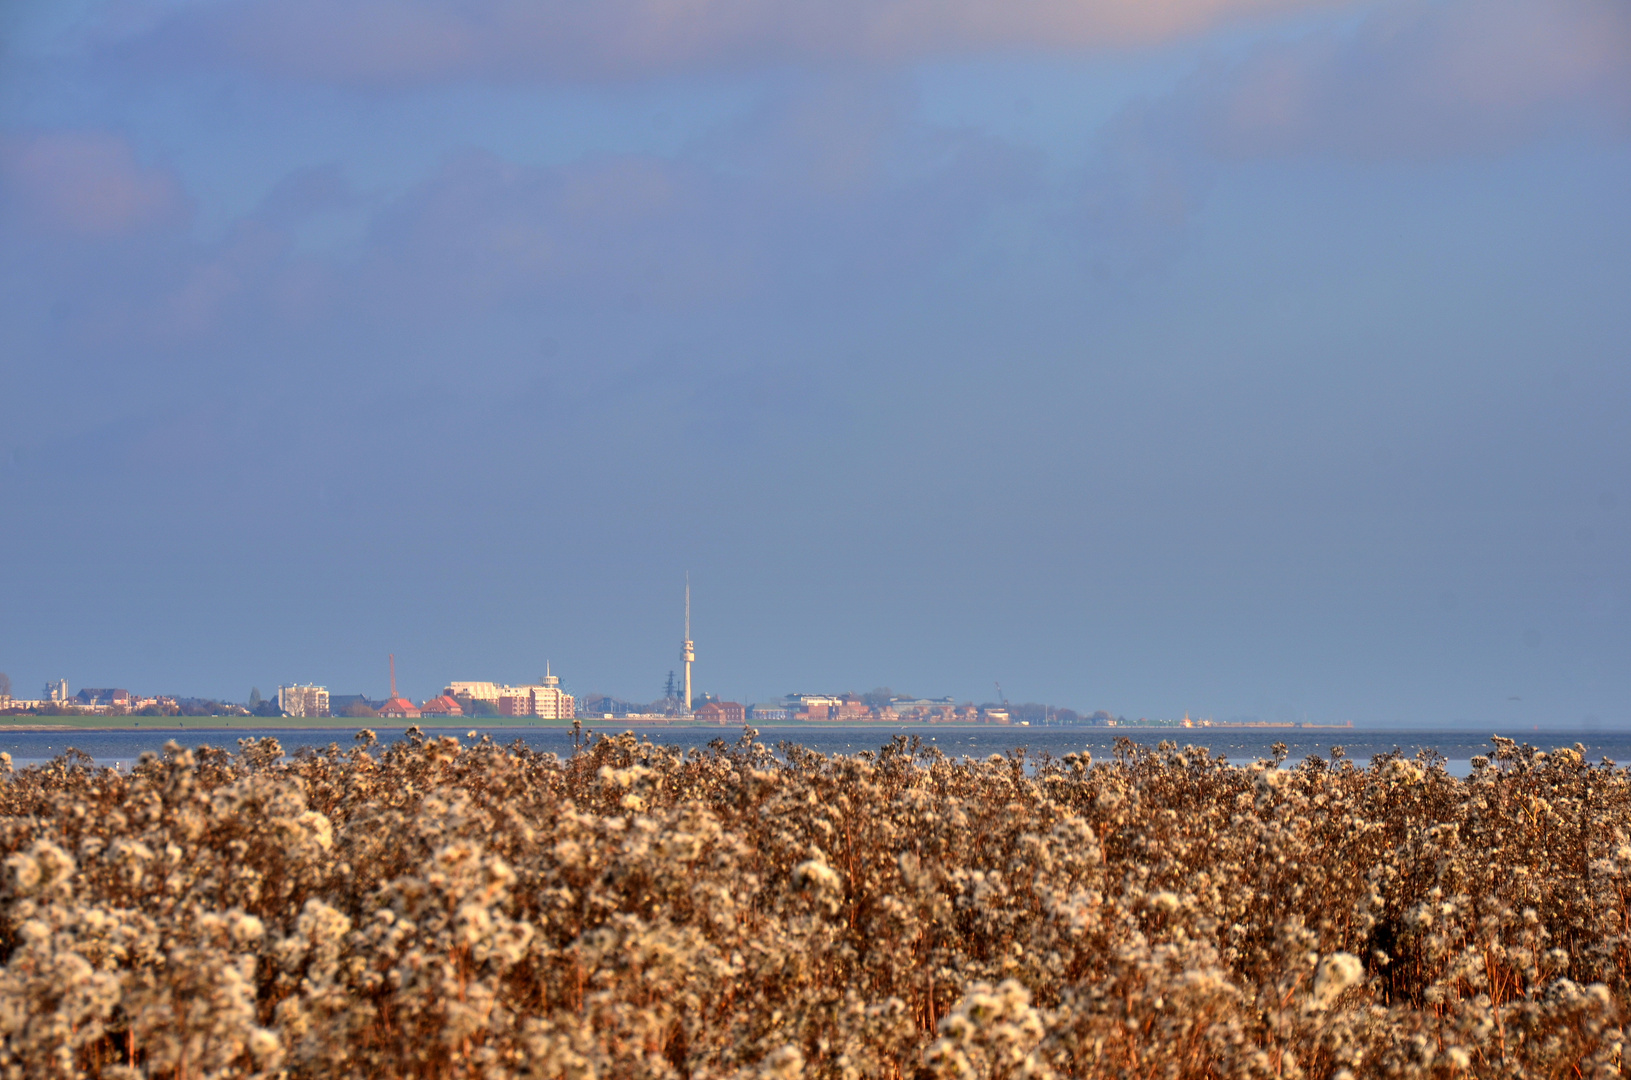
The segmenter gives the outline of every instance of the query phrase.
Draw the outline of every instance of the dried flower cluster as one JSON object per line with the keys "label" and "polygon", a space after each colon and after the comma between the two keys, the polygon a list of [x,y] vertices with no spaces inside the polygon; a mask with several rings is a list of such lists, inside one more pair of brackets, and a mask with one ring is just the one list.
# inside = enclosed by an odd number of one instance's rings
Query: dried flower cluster
{"label": "dried flower cluster", "polygon": [[752,738],[688,754],[623,735],[569,757],[419,735],[384,749],[365,731],[355,746],[284,756],[271,739],[148,757],[128,774],[96,769],[77,754],[0,779],[0,1072],[9,1077],[249,1077],[830,1078],[1548,1076],[1619,1074],[1631,958],[1631,776],[1570,749],[1544,754],[1503,741],[1462,780],[1433,755],[1230,765],[1197,749],[1120,747],[1115,759],[953,759],[900,738],[876,754],[827,757],[785,744],[776,755]]}

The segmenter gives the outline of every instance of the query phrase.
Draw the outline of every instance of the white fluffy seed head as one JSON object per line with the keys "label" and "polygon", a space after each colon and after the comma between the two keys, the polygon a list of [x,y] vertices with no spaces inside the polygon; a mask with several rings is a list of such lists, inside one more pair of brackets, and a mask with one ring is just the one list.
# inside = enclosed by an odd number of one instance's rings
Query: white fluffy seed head
{"label": "white fluffy seed head", "polygon": [[1317,968],[1309,1005],[1313,1010],[1326,1010],[1343,992],[1359,982],[1364,976],[1363,964],[1358,957],[1346,952],[1338,952],[1325,957]]}

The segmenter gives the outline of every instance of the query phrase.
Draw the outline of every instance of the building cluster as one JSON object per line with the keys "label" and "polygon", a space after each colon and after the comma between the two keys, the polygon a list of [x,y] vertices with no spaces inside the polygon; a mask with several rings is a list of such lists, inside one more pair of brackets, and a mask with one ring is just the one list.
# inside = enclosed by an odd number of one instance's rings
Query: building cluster
{"label": "building cluster", "polygon": [[[576,716],[576,699],[560,687],[560,678],[547,674],[537,683],[517,686],[487,682],[450,682],[440,694],[418,705],[396,692],[393,672],[392,695],[383,702],[360,695],[331,695],[326,687],[309,684],[278,685],[275,697],[263,703],[253,696],[249,707],[216,702],[202,702],[214,712],[304,719],[353,716],[411,720],[423,717],[495,717],[569,721]],[[0,713],[65,713],[99,715],[175,714],[199,707],[200,701],[164,696],[141,697],[121,688],[86,688],[72,694],[66,680],[55,680],[46,686],[42,697],[34,699],[0,695]]]}
{"label": "building cluster", "polygon": [[487,682],[455,682],[449,684],[435,703],[449,710],[445,715],[473,715],[478,702],[488,705],[501,717],[558,720],[574,719],[575,713],[575,698],[560,688],[560,678],[547,674],[540,683],[515,687]]}
{"label": "building cluster", "polygon": [[389,719],[417,719],[425,717],[487,716],[552,720],[569,720],[575,717],[575,699],[561,688],[558,676],[546,675],[536,684],[513,686],[486,681],[457,681],[449,683],[439,694],[418,705],[395,691],[384,702],[376,704],[359,695],[331,696],[325,688],[311,685],[279,686],[277,697],[279,713],[288,717],[321,717],[350,714],[355,705],[365,705],[367,714]]}
{"label": "building cluster", "polygon": [[1010,713],[1004,708],[966,704],[959,706],[953,698],[891,698],[886,702],[870,702],[855,695],[824,695],[795,693],[787,695],[785,702],[758,704],[748,710],[749,719],[760,722],[809,722],[958,723],[1010,724]]}
{"label": "building cluster", "polygon": [[45,686],[43,697],[36,699],[19,698],[8,696],[0,700],[0,709],[16,712],[41,711],[67,711],[96,715],[128,715],[145,711],[172,712],[177,708],[177,699],[169,696],[138,696],[123,688],[84,688],[72,694],[66,680],[54,680]]}
{"label": "building cluster", "polygon": [[[683,697],[670,671],[667,693],[661,702],[637,706],[603,696],[589,699],[597,717],[660,724],[691,721],[730,727],[747,723],[823,722],[827,723],[1028,724],[1029,719],[1014,720],[1006,706],[959,704],[952,698],[883,697],[885,690],[866,696],[789,693],[783,701],[746,706],[705,696],[699,704],[693,697],[692,666],[697,658],[690,623],[690,587],[687,579],[685,594],[685,623],[680,658],[683,665]],[[418,705],[397,692],[394,655],[390,657],[391,697],[380,703],[359,695],[330,695],[325,687],[295,684],[279,686],[273,702],[261,702],[256,690],[248,708],[229,706],[230,711],[295,718],[364,717],[410,720],[425,717],[470,717],[559,721],[577,717],[577,701],[560,687],[560,680],[548,672],[538,683],[515,686],[483,681],[450,681],[438,695]],[[173,710],[175,699],[134,699],[124,690],[84,690],[70,703],[67,682],[60,680],[47,688],[48,701],[15,703],[20,706],[55,705],[77,711],[133,712],[145,706],[168,701]],[[1076,715],[1065,710],[1060,718],[1074,723]],[[1050,710],[1044,710],[1043,724],[1054,718]]]}
{"label": "building cluster", "polygon": [[[909,723],[1008,724],[1014,723],[1007,709],[969,704],[958,705],[953,698],[892,698],[884,703],[870,702],[854,695],[825,695],[797,693],[788,695],[784,701],[745,706],[729,701],[707,700],[690,714],[695,721],[727,726],[747,723],[825,722],[834,723]],[[636,720],[647,719],[647,715],[630,713],[624,719]],[[650,719],[672,719],[653,715]]]}

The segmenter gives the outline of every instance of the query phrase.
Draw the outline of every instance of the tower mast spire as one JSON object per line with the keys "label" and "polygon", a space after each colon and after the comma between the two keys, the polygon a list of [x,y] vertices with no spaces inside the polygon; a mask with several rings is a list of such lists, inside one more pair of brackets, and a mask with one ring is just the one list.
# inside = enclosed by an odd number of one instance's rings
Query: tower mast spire
{"label": "tower mast spire", "polygon": [[693,699],[691,665],[695,658],[690,626],[690,599],[689,576],[687,571],[685,587],[685,635],[682,648],[682,659],[684,666],[684,705],[686,713],[691,713]]}

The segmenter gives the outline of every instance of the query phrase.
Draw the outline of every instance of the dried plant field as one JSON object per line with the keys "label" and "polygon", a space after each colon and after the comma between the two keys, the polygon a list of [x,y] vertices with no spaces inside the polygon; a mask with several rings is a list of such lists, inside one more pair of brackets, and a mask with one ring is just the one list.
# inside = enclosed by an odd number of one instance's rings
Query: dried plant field
{"label": "dried plant field", "polygon": [[354,746],[283,757],[275,742],[246,740],[237,751],[172,749],[123,775],[70,756],[1,778],[0,1069],[7,1077],[898,1077],[1593,1076],[1620,1073],[1630,964],[1631,776],[1567,749],[1544,754],[1503,741],[1461,781],[1429,757],[1228,765],[1196,749],[1123,747],[1115,761],[948,758],[902,739],[874,754],[830,758],[787,746],[778,757],[750,736],[691,755],[621,736],[569,757],[419,735],[383,750],[364,732]]}

